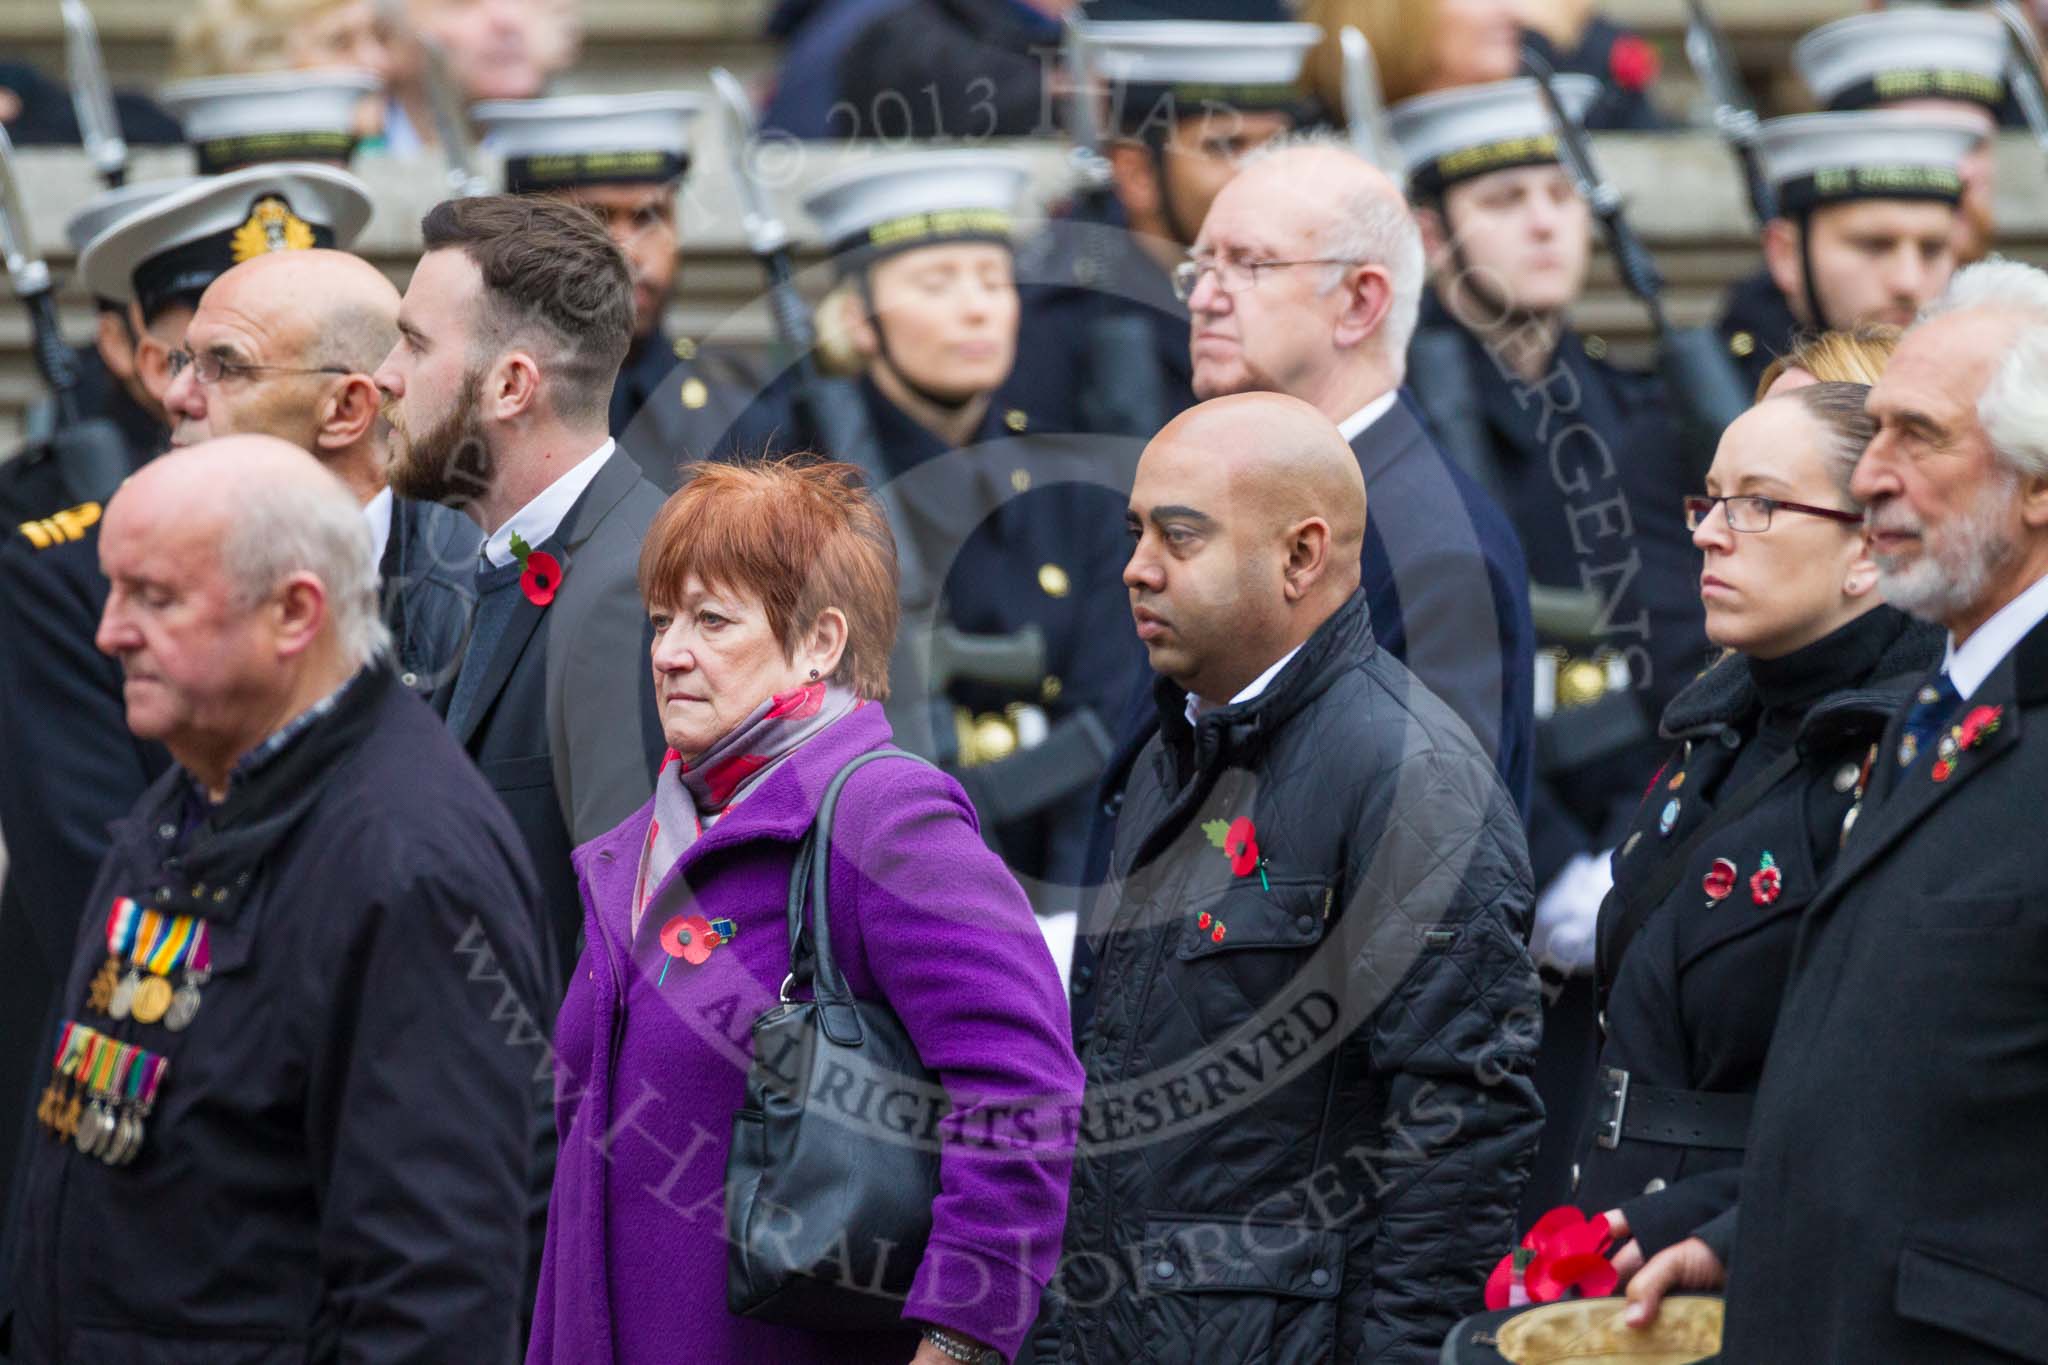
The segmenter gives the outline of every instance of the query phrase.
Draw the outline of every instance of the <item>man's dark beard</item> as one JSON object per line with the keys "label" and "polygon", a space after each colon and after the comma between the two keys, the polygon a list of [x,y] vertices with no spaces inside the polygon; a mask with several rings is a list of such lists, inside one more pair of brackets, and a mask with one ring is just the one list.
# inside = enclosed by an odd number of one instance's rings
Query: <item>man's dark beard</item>
{"label": "man's dark beard", "polygon": [[400,421],[386,410],[393,429],[393,450],[387,480],[396,495],[456,507],[468,506],[491,491],[497,466],[478,416],[483,377],[481,370],[472,370],[465,376],[456,402],[442,422],[430,430],[416,434],[406,430]]}

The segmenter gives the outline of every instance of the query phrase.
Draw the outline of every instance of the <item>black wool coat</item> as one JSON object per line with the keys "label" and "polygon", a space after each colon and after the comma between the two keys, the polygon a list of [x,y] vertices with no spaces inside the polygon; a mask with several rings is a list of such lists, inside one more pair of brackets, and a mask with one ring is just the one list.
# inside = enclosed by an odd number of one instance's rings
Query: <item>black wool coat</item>
{"label": "black wool coat", "polygon": [[1958,725],[1981,707],[1997,719],[1938,781],[1930,752],[1902,771],[1891,761],[1904,713],[1888,726],[1873,794],[1823,888],[1805,912],[1775,1040],[1757,1098],[1731,1255],[1724,1359],[1751,1365],[1806,1365],[1814,1361],[1922,1361],[1966,1365],[2048,1360],[2048,1209],[2041,1176],[2048,1108],[2048,849],[2040,828],[2042,793],[2048,790],[2048,623],[2033,628],[1957,712]]}
{"label": "black wool coat", "polygon": [[[1840,848],[1842,824],[1859,800],[1855,783],[1890,717],[1942,652],[1941,633],[1884,606],[1849,628],[1867,637],[1869,664],[1811,703],[1797,724],[1798,766],[1692,852],[1672,889],[1646,912],[1624,956],[1614,958],[1620,924],[1667,863],[1750,779],[1729,777],[1744,747],[1756,741],[1761,704],[1748,659],[1730,654],[1677,697],[1665,714],[1664,730],[1685,746],[1658,774],[1616,856],[1616,885],[1601,910],[1602,963],[1608,990],[1600,1066],[1628,1071],[1634,1084],[1689,1091],[1753,1095],[1763,1068],[1798,930]],[[1587,1123],[1578,1134],[1575,1203],[1591,1215],[1620,1206],[1648,1256],[1684,1238],[1728,1203],[1742,1151],[1625,1138],[1614,1148],[1598,1145]],[[1734,890],[1711,903],[1702,882],[1718,857],[1739,869]],[[1764,904],[1750,884],[1767,853],[1781,874],[1775,898]]]}

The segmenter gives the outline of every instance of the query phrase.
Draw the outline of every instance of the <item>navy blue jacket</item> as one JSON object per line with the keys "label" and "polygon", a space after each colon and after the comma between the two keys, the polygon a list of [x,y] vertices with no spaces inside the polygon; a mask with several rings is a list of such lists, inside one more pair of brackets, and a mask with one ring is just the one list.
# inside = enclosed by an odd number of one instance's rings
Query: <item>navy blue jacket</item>
{"label": "navy blue jacket", "polygon": [[[163,746],[135,738],[127,728],[121,667],[93,642],[109,588],[98,562],[98,506],[90,503],[68,514],[74,526],[89,507],[93,520],[77,538],[37,546],[25,533],[0,541],[0,761],[0,821],[11,859],[0,895],[0,1102],[12,1103],[26,1083],[53,994],[68,960],[80,912],[107,847],[109,824],[123,815],[171,762]],[[466,638],[470,597],[461,579],[476,554],[477,529],[456,511],[397,499],[380,574],[383,586],[382,618],[394,636],[394,658],[408,688],[424,694],[452,667]],[[0,1122],[0,1202],[6,1199],[18,1128]]]}
{"label": "navy blue jacket", "polygon": [[[15,1216],[13,1359],[18,1362],[437,1361],[514,1359],[532,1133],[541,1097],[532,1058],[544,982],[531,925],[536,889],[515,829],[431,711],[380,664],[357,674],[329,712],[232,787],[224,804],[201,808],[183,769],[166,770],[120,822],[67,952],[59,1015],[169,1059],[143,1143],[128,1165],[111,1166],[37,1130]],[[87,984],[107,957],[107,910],[118,897],[208,921],[213,969],[189,1028],[108,1017],[92,1008]],[[44,1033],[37,1079],[49,1080],[55,1041]]]}

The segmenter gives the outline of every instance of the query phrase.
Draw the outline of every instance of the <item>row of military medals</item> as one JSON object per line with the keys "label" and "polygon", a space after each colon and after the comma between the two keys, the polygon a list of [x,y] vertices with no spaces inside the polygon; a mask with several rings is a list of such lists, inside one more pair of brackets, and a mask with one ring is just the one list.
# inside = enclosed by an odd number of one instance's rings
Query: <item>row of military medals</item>
{"label": "row of military medals", "polygon": [[[38,1108],[38,1118],[57,1139],[73,1141],[81,1151],[114,1166],[128,1163],[142,1147],[146,1123],[168,1066],[168,1058],[133,1044],[125,1044],[74,1020],[65,1026],[54,1060],[54,1076]],[[88,987],[87,1008],[108,1017],[183,1031],[195,1018],[211,968],[209,925],[206,920],[145,909],[131,898],[118,897],[109,912],[106,933],[109,956]],[[172,987],[172,973],[182,973],[182,984]]]}
{"label": "row of military medals", "polygon": [[38,1107],[37,1118],[58,1140],[72,1140],[80,1152],[112,1166],[126,1165],[140,1150],[145,1139],[146,1121],[154,1106],[168,1067],[168,1058],[132,1044],[125,1044],[76,1021],[64,1025],[55,1057],[55,1074]]}
{"label": "row of military medals", "polygon": [[[89,987],[88,1008],[117,1020],[132,1018],[143,1024],[159,1023],[175,1033],[188,1027],[200,1007],[201,989],[210,975],[211,957],[208,922],[196,916],[170,914],[141,908],[132,898],[119,897],[110,910],[107,929],[108,957]],[[183,972],[183,983],[174,989],[171,984],[171,972]],[[129,962],[125,975],[121,972],[124,957]]]}

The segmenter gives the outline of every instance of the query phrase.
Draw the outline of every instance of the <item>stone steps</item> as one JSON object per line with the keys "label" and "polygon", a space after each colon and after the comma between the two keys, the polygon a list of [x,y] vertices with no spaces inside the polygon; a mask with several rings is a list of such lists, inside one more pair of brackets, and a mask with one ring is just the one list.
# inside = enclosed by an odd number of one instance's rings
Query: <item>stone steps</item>
{"label": "stone steps", "polygon": [[[1726,283],[1756,267],[1758,255],[1733,163],[1717,140],[1705,134],[1605,135],[1596,139],[1596,158],[1629,201],[1631,216],[1669,282],[1666,306],[1681,325],[1710,321]],[[710,128],[683,208],[684,265],[671,319],[676,335],[746,346],[765,345],[772,331],[760,294],[760,272],[748,255],[715,126]],[[83,155],[72,149],[28,149],[19,153],[38,242],[61,279],[66,334],[83,341],[92,332],[91,304],[69,282],[72,264],[60,233],[63,219],[97,189]],[[376,196],[377,212],[357,249],[402,284],[417,256],[417,220],[441,195],[440,166],[365,158],[359,169]],[[2012,133],[1999,146],[2001,249],[2013,257],[2048,264],[2048,169],[2031,141]],[[815,298],[830,283],[814,236],[796,204],[802,189],[860,152],[825,144],[790,145],[779,172],[776,197],[798,240],[805,268],[801,284]],[[1605,254],[1596,260],[1592,287],[1575,314],[1581,330],[1608,338],[1615,358],[1635,363],[1647,355],[1649,336],[1643,308],[1621,291]],[[0,450],[14,449],[24,407],[42,393],[31,364],[25,311],[0,303]],[[1010,145],[1030,158],[1040,203],[1063,195],[1069,168],[1063,147],[1048,142]],[[190,154],[178,148],[138,155],[133,173],[139,178],[188,171]]]}

